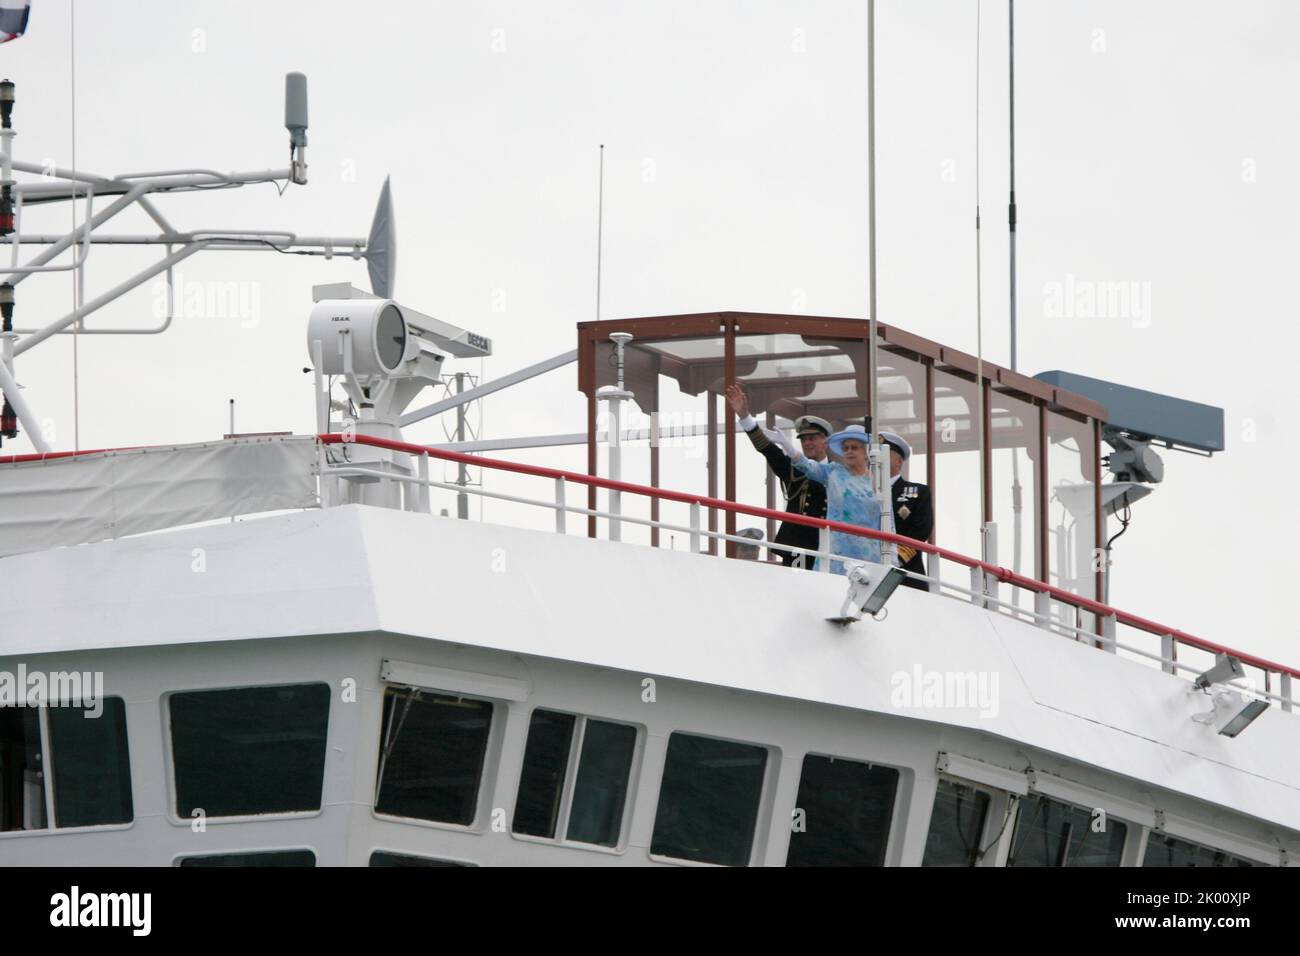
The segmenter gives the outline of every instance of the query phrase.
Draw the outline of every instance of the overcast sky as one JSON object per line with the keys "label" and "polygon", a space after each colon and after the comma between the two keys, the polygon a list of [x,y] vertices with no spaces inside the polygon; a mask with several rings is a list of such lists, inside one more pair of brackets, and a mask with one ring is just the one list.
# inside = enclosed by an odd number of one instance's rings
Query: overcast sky
{"label": "overcast sky", "polygon": [[[68,0],[35,0],[28,36],[0,48],[0,70],[17,84],[16,157],[72,165],[88,170],[107,174],[181,166],[242,170],[284,166],[283,73],[301,69],[311,83],[310,184],[277,194],[271,185],[156,200],[179,227],[292,229],[301,234],[364,235],[384,176],[392,175],[399,240],[397,296],[409,305],[493,337],[495,356],[462,367],[490,378],[574,347],[574,322],[593,318],[597,144],[606,143],[604,318],[727,309],[867,317],[866,22],[865,2],[537,2],[498,3],[78,2],[74,125]],[[1020,2],[1017,11],[1017,184],[1020,203],[1020,371],[1063,369],[1224,407],[1228,450],[1210,460],[1166,452],[1167,476],[1117,545],[1112,602],[1175,627],[1293,664],[1300,660],[1295,628],[1282,618],[1300,520],[1288,489],[1300,455],[1285,403],[1299,342],[1293,277],[1299,256],[1300,62],[1288,47],[1300,28],[1300,8],[1289,2]],[[180,267],[183,283],[241,282],[243,308],[212,315],[190,308],[164,336],[83,338],[79,345],[81,447],[213,439],[227,429],[227,398],[236,397],[238,430],[313,429],[304,331],[313,282],[366,280],[361,264],[265,254],[210,253]],[[946,344],[975,352],[975,3],[971,0],[879,0],[877,34],[880,319]],[[1006,3],[984,2],[981,48],[984,355],[1008,363]],[[581,430],[585,414],[572,366],[486,403],[481,424],[487,437]],[[65,336],[20,357],[17,371],[56,448],[73,447],[72,346]],[[1135,283],[1148,299],[1140,315],[1070,318],[1053,312],[1050,290],[1066,280]],[[32,278],[19,288],[18,326],[48,321],[71,310],[71,281],[64,275]],[[86,269],[88,297],[121,281],[151,254],[96,247]],[[160,293],[152,282],[87,323],[143,327],[158,321]],[[29,211],[25,228],[53,231],[71,220],[69,207]],[[577,448],[514,457],[581,469]],[[444,423],[428,421],[407,430],[411,440],[442,440]],[[758,470],[747,471],[740,497],[762,504]],[[113,224],[113,232],[151,229],[134,210]],[[704,482],[699,461],[681,481]]]}

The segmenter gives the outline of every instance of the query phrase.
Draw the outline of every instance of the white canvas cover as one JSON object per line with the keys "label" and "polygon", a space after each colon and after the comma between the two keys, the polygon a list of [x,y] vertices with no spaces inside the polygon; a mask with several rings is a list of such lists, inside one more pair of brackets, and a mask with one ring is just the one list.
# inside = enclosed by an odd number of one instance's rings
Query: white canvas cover
{"label": "white canvas cover", "polygon": [[230,516],[317,506],[314,436],[233,439],[217,442],[107,452],[48,460],[0,464],[0,557],[101,540]]}

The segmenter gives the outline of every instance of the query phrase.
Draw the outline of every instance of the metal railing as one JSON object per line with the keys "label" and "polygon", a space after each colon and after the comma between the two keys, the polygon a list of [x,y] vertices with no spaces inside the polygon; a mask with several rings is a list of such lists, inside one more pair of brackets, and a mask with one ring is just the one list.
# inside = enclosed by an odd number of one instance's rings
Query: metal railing
{"label": "metal railing", "polygon": [[[753,545],[755,540],[703,528],[702,513],[709,509],[819,528],[818,550],[783,545],[781,549],[821,559],[821,570],[829,570],[830,559],[842,557],[831,553],[830,532],[839,532],[908,546],[970,570],[970,587],[941,580],[934,566],[927,577],[907,571],[910,577],[926,581],[931,590],[959,598],[1113,652],[1121,650],[1159,664],[1164,672],[1198,674],[1205,669],[1177,659],[1180,646],[1212,654],[1226,653],[1263,674],[1263,687],[1239,688],[1293,710],[1292,678],[1300,677],[1299,670],[1216,643],[947,548],[892,533],[695,494],[646,486],[557,469],[496,459],[393,440],[357,435],[321,434],[321,475],[393,481],[410,488],[404,500],[406,509],[428,511],[430,487],[553,510],[556,532],[567,533],[566,515],[575,514],[687,534],[692,552],[701,552],[706,539]],[[552,498],[530,498],[429,479],[429,459],[548,479],[555,484]],[[689,507],[689,524],[685,525],[568,504],[565,493],[569,484],[683,504]],[[361,445],[412,456],[415,466],[409,475],[366,467],[366,463],[328,462],[324,450],[335,445]],[[1118,629],[1122,626],[1160,639],[1160,653],[1118,641]],[[997,587],[1004,584],[1033,594],[1033,610],[1001,598]],[[1072,612],[1074,624],[1052,614],[1052,601]]]}
{"label": "metal railing", "polygon": [[[430,512],[430,488],[552,510],[555,532],[567,533],[567,516],[571,514],[681,533],[687,537],[691,552],[704,552],[706,540],[755,545],[754,539],[707,529],[704,512],[713,510],[819,528],[819,545],[816,550],[782,545],[783,550],[822,559],[821,570],[829,571],[830,559],[855,560],[832,553],[831,531],[909,546],[932,556],[931,575],[906,574],[925,583],[932,592],[963,600],[1112,652],[1121,651],[1158,664],[1166,673],[1198,675],[1205,669],[1179,659],[1180,647],[1210,654],[1227,654],[1262,673],[1262,686],[1239,688],[1293,710],[1292,682],[1300,670],[1224,646],[950,549],[883,531],[695,494],[651,487],[552,468],[490,458],[399,441],[356,435],[318,434],[317,470],[322,481],[321,506],[332,504],[325,480],[351,478],[394,483],[402,488],[402,505],[408,510]],[[428,474],[431,459],[551,480],[554,491],[548,499],[529,498],[469,485],[432,480]],[[687,505],[689,518],[685,524],[568,504],[566,495],[570,484]],[[372,466],[379,462],[330,461],[330,446],[364,446],[409,456],[413,466],[409,473]],[[119,448],[0,456],[0,465],[88,456],[130,449]],[[1160,640],[1159,652],[1119,641],[1120,626]],[[969,569],[969,587],[942,579],[939,571],[945,561]],[[1033,609],[1005,599],[998,588],[1003,584],[1033,594]],[[1062,609],[1073,615],[1073,623],[1059,616]]]}

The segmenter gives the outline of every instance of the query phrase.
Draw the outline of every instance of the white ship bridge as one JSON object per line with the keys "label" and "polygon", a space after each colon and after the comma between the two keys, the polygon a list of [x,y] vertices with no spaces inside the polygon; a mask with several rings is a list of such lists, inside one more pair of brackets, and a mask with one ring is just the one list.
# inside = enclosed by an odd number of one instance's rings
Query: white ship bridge
{"label": "white ship bridge", "polygon": [[[580,325],[578,349],[546,366],[577,365],[589,423],[586,433],[435,448],[401,440],[409,389],[384,412],[376,381],[348,383],[357,418],[332,416],[328,380],[318,393],[318,435],[237,437],[190,445],[9,456],[0,461],[0,694],[0,824],[0,862],[21,864],[284,865],[1287,865],[1300,848],[1300,785],[1291,668],[1106,603],[1105,525],[1138,498],[1141,481],[1103,482],[1102,440],[1152,441],[1096,400],[880,325],[875,424],[909,438],[914,475],[933,488],[938,516],[933,542],[782,513],[736,492],[757,482],[758,456],[735,443],[735,419],[719,399],[726,382],[740,381],[773,425],[810,412],[840,423],[869,413],[867,323],[846,319],[712,313]],[[743,527],[785,520],[817,526],[827,555],[831,529],[909,544],[928,554],[926,589],[897,589],[873,617],[841,576],[734,558]],[[508,460],[507,448],[586,442],[588,469],[574,472]],[[702,401],[704,421],[686,427],[703,462],[665,441],[664,417]],[[648,441],[648,482],[623,480],[623,450]],[[493,521],[470,520],[460,501],[493,501]],[[651,419],[645,431],[621,425],[628,401]],[[315,346],[318,381],[332,353]]]}

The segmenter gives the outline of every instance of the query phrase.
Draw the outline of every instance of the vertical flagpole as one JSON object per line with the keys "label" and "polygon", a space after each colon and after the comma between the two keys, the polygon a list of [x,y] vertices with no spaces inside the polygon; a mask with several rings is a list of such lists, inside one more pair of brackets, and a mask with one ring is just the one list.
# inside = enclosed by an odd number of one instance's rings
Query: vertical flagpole
{"label": "vertical flagpole", "polygon": [[868,379],[870,422],[868,426],[868,439],[872,448],[876,445],[877,419],[877,286],[876,263],[876,208],[875,185],[875,68],[874,43],[875,1],[868,0],[868,141],[869,261],[869,310]]}
{"label": "vertical flagpole", "polygon": [[604,145],[600,144],[599,151],[598,198],[598,226],[596,276],[596,320],[599,321],[601,316],[601,277],[603,233],[603,155]]}
{"label": "vertical flagpole", "polygon": [[[1015,115],[1014,52],[1014,0],[1008,0],[1009,32],[1008,74],[1009,78],[1009,199],[1008,212],[1009,238],[1009,272],[1010,370],[1017,371],[1017,293],[1016,270],[1016,229],[1017,209],[1015,191]],[[1021,573],[1022,551],[1022,491],[1019,475],[1019,459],[1018,448],[1011,450],[1012,478],[1013,536],[1013,571]],[[1014,589],[1017,602],[1021,594],[1021,589]]]}
{"label": "vertical flagpole", "polygon": [[1008,0],[1009,20],[1009,79],[1010,183],[1008,214],[1009,238],[1010,324],[1010,370],[1017,371],[1017,303],[1016,264],[1016,215],[1017,211],[1015,191],[1015,134],[1014,59],[1014,0]]}
{"label": "vertical flagpole", "polygon": [[989,560],[989,538],[984,509],[987,498],[985,456],[988,452],[984,440],[985,404],[982,359],[982,249],[980,203],[980,28],[982,3],[977,0],[975,63],[975,135],[974,139],[975,155],[975,210],[977,353],[977,374],[976,385],[978,400],[978,415],[972,426],[976,431],[980,456],[980,499],[982,538],[982,558]]}

